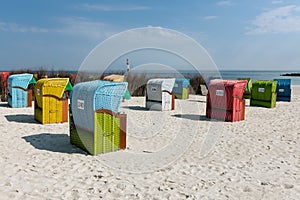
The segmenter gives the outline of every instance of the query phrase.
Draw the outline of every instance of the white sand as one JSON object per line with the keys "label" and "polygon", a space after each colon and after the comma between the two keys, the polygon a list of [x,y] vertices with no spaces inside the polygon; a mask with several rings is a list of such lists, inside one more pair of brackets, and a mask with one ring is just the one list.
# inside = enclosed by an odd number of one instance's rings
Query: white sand
{"label": "white sand", "polygon": [[277,102],[276,108],[272,109],[246,106],[246,121],[232,123],[206,120],[205,115],[205,96],[191,96],[190,100],[176,100],[176,110],[168,112],[144,111],[144,98],[134,98],[122,104],[121,111],[128,114],[127,132],[128,150],[94,156],[89,155],[69,144],[69,136],[68,123],[61,124],[41,125],[33,120],[33,108],[12,109],[7,107],[6,103],[0,103],[0,142],[1,146],[0,167],[0,199],[153,199],[300,199],[300,87],[293,87],[292,102]]}

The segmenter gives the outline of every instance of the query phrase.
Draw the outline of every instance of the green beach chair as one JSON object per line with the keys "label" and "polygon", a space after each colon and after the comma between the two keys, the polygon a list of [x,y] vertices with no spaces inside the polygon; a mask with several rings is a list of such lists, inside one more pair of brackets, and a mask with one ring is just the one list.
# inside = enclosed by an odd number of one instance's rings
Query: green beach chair
{"label": "green beach chair", "polygon": [[276,81],[266,80],[256,80],[252,85],[252,89],[250,102],[250,106],[257,106],[270,108],[274,108],[276,105],[276,89],[277,83]]}
{"label": "green beach chair", "polygon": [[250,99],[251,97],[252,82],[252,79],[250,78],[237,78],[237,80],[247,80],[247,85],[246,85],[243,97],[245,99]]}

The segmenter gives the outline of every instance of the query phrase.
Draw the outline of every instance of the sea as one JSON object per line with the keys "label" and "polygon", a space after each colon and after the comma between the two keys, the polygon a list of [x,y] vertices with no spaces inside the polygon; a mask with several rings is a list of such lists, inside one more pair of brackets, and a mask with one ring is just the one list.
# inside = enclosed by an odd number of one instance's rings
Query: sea
{"label": "sea", "polygon": [[[179,70],[175,73],[168,71],[170,72],[158,71],[151,71],[146,73],[146,74],[151,76],[152,77],[175,77],[179,74],[184,77],[188,77],[192,75],[201,75],[205,78],[212,77],[225,79],[230,80],[235,80],[238,78],[250,78],[253,80],[251,81],[259,80],[263,80],[284,79],[291,79],[292,85],[300,85],[300,76],[281,76],[285,74],[298,73],[300,74],[300,68],[299,70],[289,71],[277,71],[265,70],[267,71],[261,70],[252,71],[240,70],[221,70],[217,72],[203,71],[199,73],[198,71],[186,70]],[[65,71],[70,73],[75,74],[78,72],[76,71]],[[126,72],[119,71],[118,74],[122,74]],[[58,71],[56,72],[60,72],[62,71]],[[53,73],[53,71],[50,72]]]}
{"label": "sea", "polygon": [[[251,81],[260,80],[264,80],[285,79],[291,79],[292,85],[300,85],[300,76],[283,76],[284,74],[288,74],[295,73],[300,74],[300,69],[298,72],[297,70],[293,71],[261,71],[263,70],[257,71],[234,70],[221,70],[216,73],[217,72],[204,71],[200,72],[190,71],[185,70],[180,72],[183,76],[188,77],[191,75],[196,74],[200,74],[205,78],[213,77],[216,78],[220,78],[228,80],[235,80],[238,78],[250,78],[253,80]],[[163,76],[163,73],[160,74]]]}
{"label": "sea", "polygon": [[[297,73],[300,74],[300,69],[298,72],[297,70],[293,71],[261,71],[263,70],[258,71],[232,70],[222,70],[215,72],[217,71],[211,72],[213,71],[202,71],[200,72],[185,70],[180,71],[179,69],[179,74],[185,77],[189,77],[193,75],[201,75],[206,79],[210,77],[217,78],[219,78],[229,80],[235,80],[238,78],[250,78],[253,80],[251,81],[260,80],[264,80],[285,79],[291,79],[292,85],[300,85],[300,76],[282,76],[285,74]],[[166,77],[166,74],[168,74],[168,77],[176,77],[177,73],[171,74],[173,73],[161,72],[150,72],[152,78],[153,77]]]}
{"label": "sea", "polygon": [[232,80],[239,78],[252,78],[252,81],[259,80],[264,80],[283,79],[291,79],[292,85],[300,85],[300,76],[282,76],[283,74],[300,73],[300,71],[246,71],[226,70],[222,70],[221,69],[220,74],[223,79],[234,79]]}

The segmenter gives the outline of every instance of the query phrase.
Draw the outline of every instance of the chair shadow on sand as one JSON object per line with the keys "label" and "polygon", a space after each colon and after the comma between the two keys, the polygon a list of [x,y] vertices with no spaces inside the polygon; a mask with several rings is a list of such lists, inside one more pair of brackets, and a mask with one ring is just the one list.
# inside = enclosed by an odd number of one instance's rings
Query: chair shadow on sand
{"label": "chair shadow on sand", "polygon": [[186,119],[198,121],[200,120],[205,121],[210,121],[210,119],[206,118],[207,117],[203,115],[189,114],[174,114],[176,115],[171,115],[174,117]]}
{"label": "chair shadow on sand", "polygon": [[206,100],[200,100],[189,99],[187,100],[193,102],[206,103]]}
{"label": "chair shadow on sand", "polygon": [[124,106],[123,108],[132,110],[141,111],[147,111],[150,110],[146,108],[141,106]]}
{"label": "chair shadow on sand", "polygon": [[204,115],[188,114],[174,114],[176,115],[171,115],[174,117],[187,119],[197,121],[208,121],[219,122],[223,122],[220,120],[212,119],[208,118]]}
{"label": "chair shadow on sand", "polygon": [[87,154],[86,152],[71,144],[70,141],[69,135],[65,134],[45,133],[43,133],[39,134],[21,137],[23,139],[37,149],[41,150],[45,150],[55,152],[72,154],[74,153],[83,154]]}
{"label": "chair shadow on sand", "polygon": [[40,123],[35,120],[33,115],[21,114],[16,114],[14,115],[5,115],[6,119],[10,122],[26,123],[34,124],[38,124]]}
{"label": "chair shadow on sand", "polygon": [[0,107],[7,107],[8,108],[9,107],[8,103],[0,103]]}

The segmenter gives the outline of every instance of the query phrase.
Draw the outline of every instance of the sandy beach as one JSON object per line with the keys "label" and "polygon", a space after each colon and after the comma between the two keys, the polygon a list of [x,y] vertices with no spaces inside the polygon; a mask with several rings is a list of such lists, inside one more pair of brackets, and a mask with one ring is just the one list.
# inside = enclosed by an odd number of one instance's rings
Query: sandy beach
{"label": "sandy beach", "polygon": [[276,108],[272,109],[257,107],[250,107],[247,99],[245,120],[233,123],[210,120],[205,117],[206,96],[191,95],[189,100],[176,100],[176,107],[174,111],[161,112],[145,110],[145,98],[139,97],[134,97],[122,103],[120,111],[127,114],[127,149],[119,151],[96,156],[91,156],[69,143],[69,123],[42,125],[34,120],[33,108],[9,108],[5,102],[0,103],[0,142],[1,146],[0,165],[0,199],[133,199],[269,199],[300,199],[300,86],[292,86],[292,102],[277,102]]}

